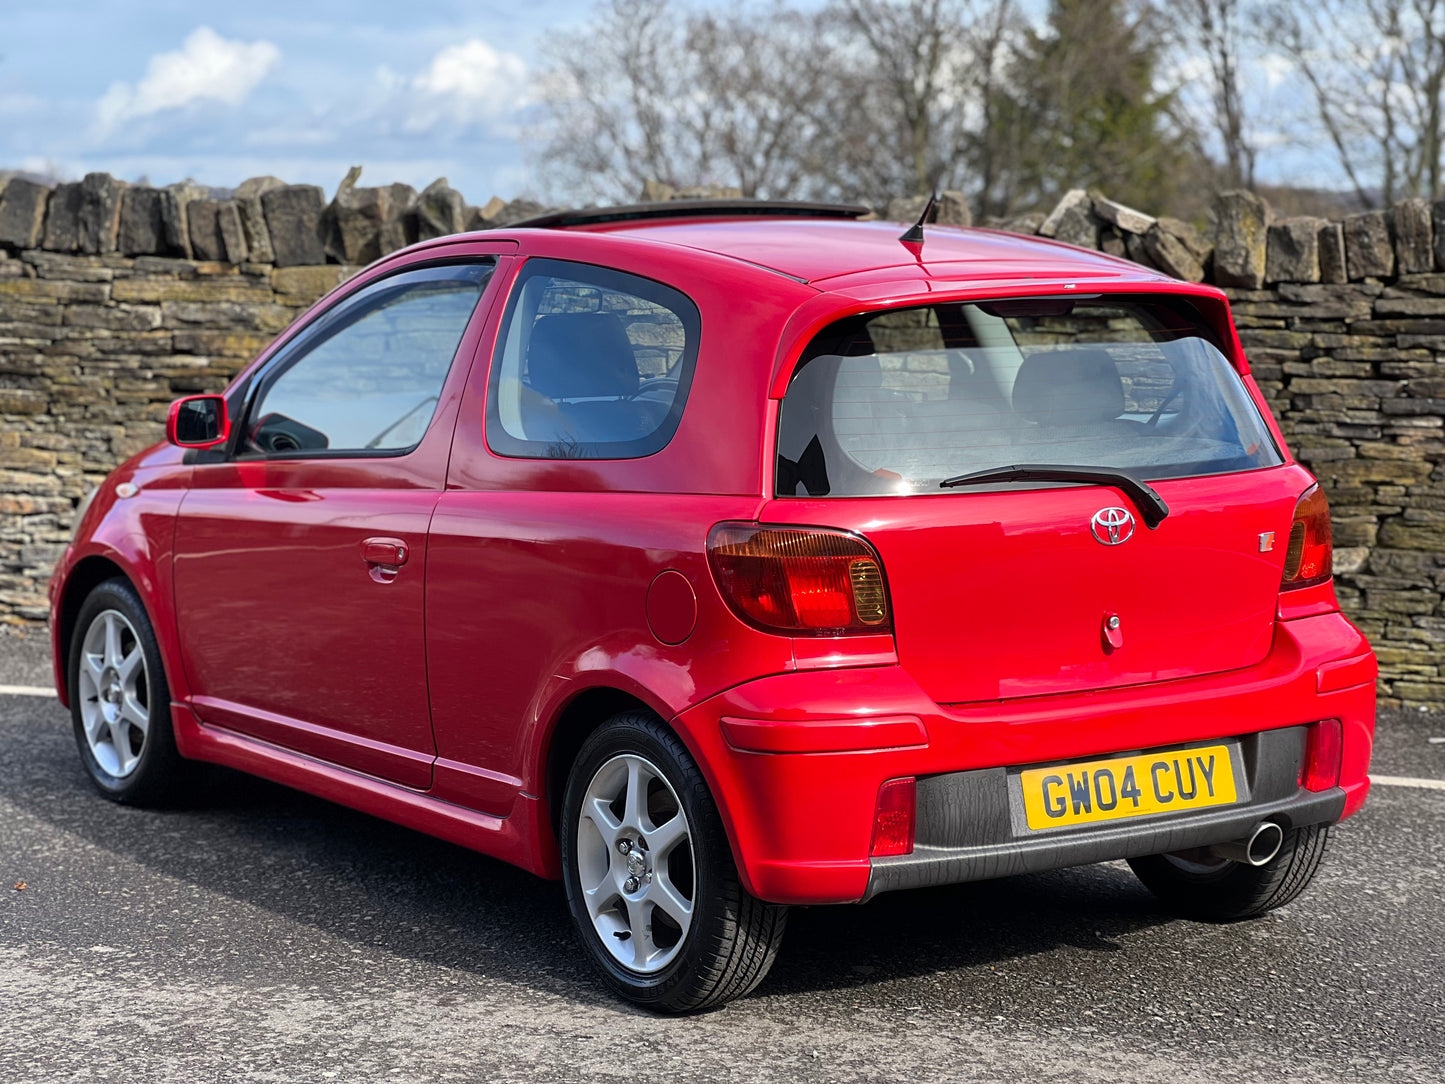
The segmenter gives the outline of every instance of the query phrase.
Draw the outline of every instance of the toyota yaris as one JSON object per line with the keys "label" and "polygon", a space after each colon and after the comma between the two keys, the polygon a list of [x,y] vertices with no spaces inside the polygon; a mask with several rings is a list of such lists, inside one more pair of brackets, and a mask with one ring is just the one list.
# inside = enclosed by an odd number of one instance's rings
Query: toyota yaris
{"label": "toyota yaris", "polygon": [[1375,657],[1335,600],[1326,496],[1288,450],[1253,380],[1223,295],[1105,255],[994,232],[860,221],[861,208],[697,203],[557,214],[507,230],[440,238],[385,257],[320,301],[218,395],[185,398],[171,408],[167,440],[116,469],[85,508],[51,585],[55,673],[88,775],[115,801],[155,803],[175,795],[190,761],[211,761],[269,778],[561,879],[586,953],[618,994],[661,1010],[699,1010],[743,995],[763,979],[779,948],[788,905],[855,903],[884,892],[1124,858],[1166,906],[1215,921],[1256,916],[1297,896],[1320,864],[1328,828],[1364,803],[1373,730]]}

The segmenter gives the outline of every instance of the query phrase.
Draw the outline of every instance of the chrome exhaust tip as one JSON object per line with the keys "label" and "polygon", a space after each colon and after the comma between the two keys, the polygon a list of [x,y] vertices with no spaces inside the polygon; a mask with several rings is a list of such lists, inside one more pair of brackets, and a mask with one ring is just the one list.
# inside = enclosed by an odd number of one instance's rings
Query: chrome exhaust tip
{"label": "chrome exhaust tip", "polygon": [[1265,821],[1260,823],[1244,838],[1211,846],[1207,849],[1212,856],[1256,867],[1265,865],[1277,855],[1283,843],[1283,830],[1276,823]]}

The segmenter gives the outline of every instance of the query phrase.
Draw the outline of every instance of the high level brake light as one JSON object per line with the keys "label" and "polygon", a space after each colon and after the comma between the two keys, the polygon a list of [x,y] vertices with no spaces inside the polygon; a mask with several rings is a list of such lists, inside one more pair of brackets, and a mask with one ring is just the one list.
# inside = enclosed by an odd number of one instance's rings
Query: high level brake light
{"label": "high level brake light", "polygon": [[1281,586],[1285,590],[1314,586],[1328,581],[1332,574],[1332,541],[1328,501],[1322,489],[1317,485],[1307,490],[1300,498],[1297,504],[1290,533]]}
{"label": "high level brake light", "polygon": [[794,635],[850,635],[892,632],[888,601],[879,556],[865,540],[844,531],[815,528],[772,527],[741,523],[719,523],[708,533],[708,559],[722,594],[740,618],[765,631]]}

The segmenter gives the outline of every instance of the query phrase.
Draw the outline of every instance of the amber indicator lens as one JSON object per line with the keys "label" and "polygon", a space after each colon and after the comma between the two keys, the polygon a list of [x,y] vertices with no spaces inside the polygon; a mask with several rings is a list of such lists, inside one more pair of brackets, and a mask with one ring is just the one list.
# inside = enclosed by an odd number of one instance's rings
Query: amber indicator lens
{"label": "amber indicator lens", "polygon": [[709,561],[722,595],[741,618],[766,631],[808,635],[842,635],[890,631],[888,599],[879,557],[865,540],[846,532],[813,528],[768,527],[754,524],[722,523],[713,527],[708,540]]}
{"label": "amber indicator lens", "polygon": [[1290,533],[1281,585],[1281,589],[1294,589],[1318,585],[1329,580],[1332,574],[1332,542],[1329,507],[1324,493],[1317,484],[1302,495],[1296,507]]}

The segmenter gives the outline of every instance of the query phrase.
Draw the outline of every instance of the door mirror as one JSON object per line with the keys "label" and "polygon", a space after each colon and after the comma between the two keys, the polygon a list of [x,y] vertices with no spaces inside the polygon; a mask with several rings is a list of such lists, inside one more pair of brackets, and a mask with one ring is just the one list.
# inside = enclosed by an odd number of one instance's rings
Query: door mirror
{"label": "door mirror", "polygon": [[223,443],[229,438],[229,421],[225,399],[218,395],[203,395],[180,399],[171,405],[167,422],[167,439],[171,443],[184,448],[207,448]]}

